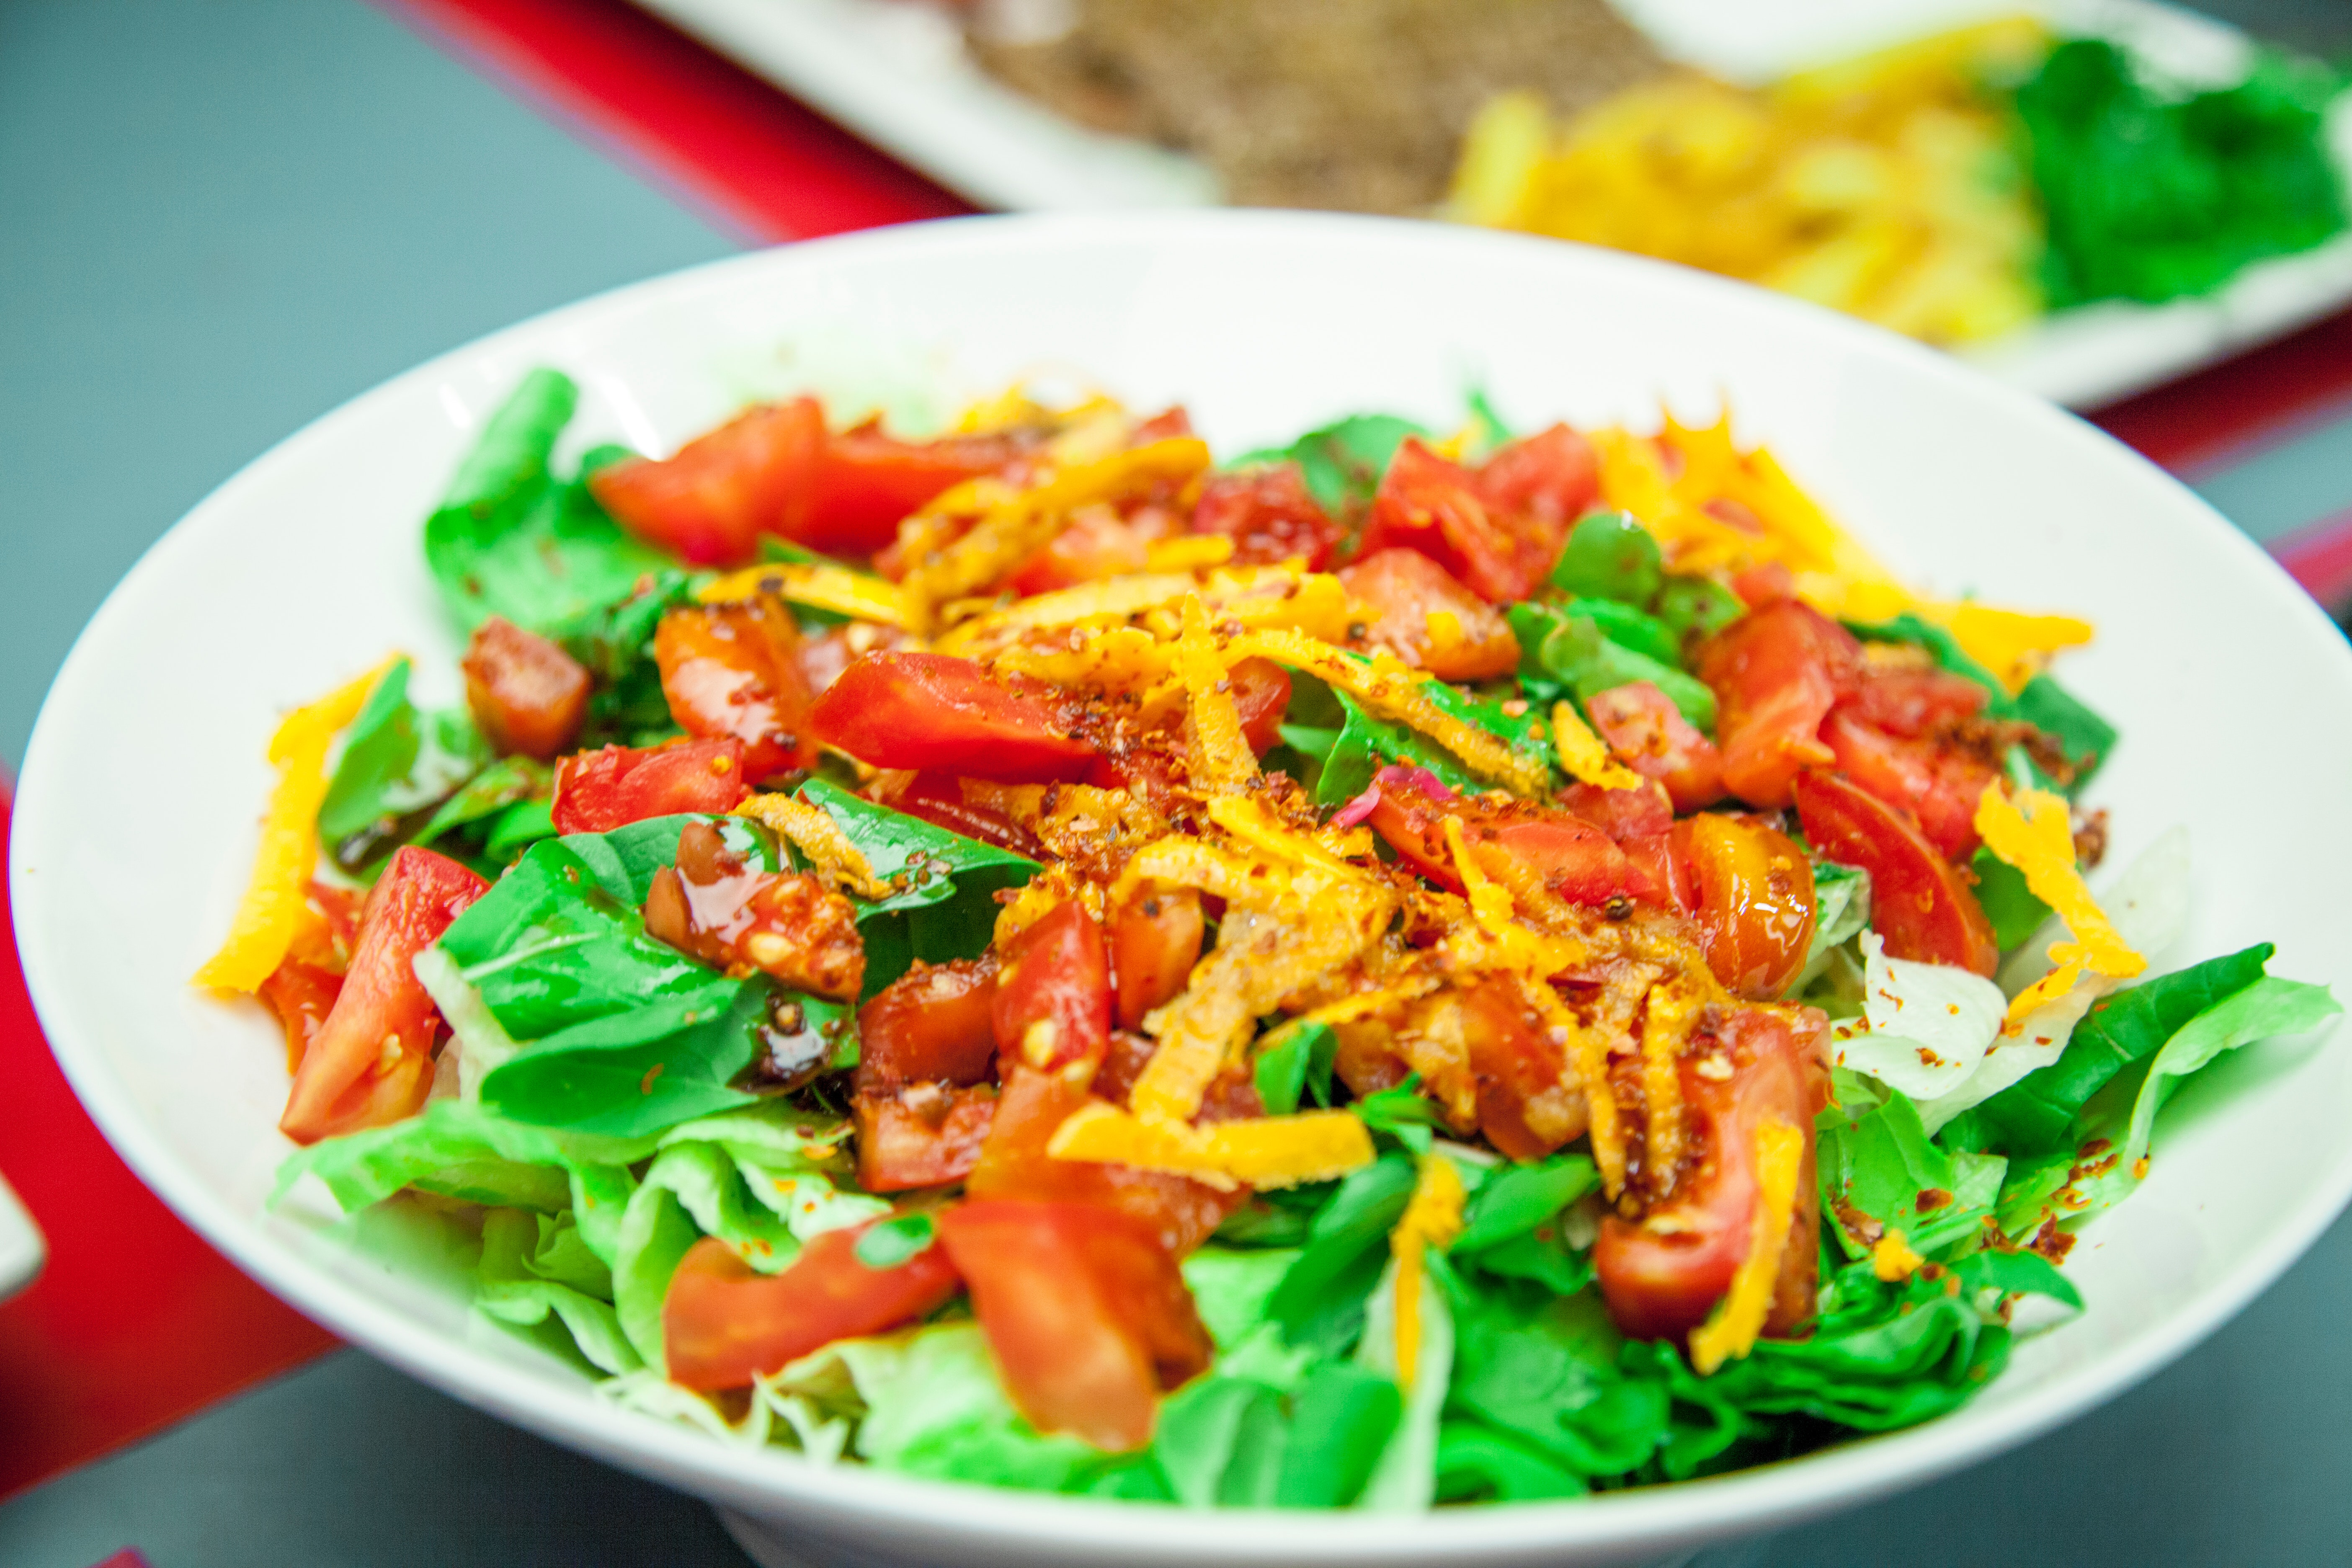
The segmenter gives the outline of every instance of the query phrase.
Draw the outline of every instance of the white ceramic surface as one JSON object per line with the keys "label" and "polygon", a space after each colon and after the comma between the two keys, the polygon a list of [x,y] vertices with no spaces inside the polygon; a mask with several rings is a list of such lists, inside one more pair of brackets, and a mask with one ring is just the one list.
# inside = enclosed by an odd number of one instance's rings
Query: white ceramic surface
{"label": "white ceramic surface", "polygon": [[2142,1193],[2093,1226],[2072,1268],[2090,1312],[2020,1345],[2011,1373],[1963,1413],[1919,1428],[1725,1479],[1567,1503],[1453,1511],[1438,1519],[1188,1514],[929,1484],[737,1449],[599,1402],[577,1374],[469,1316],[460,1281],[422,1261],[384,1263],[396,1225],[334,1226],[315,1194],[266,1217],[286,1079],[278,1033],[258,1009],[200,997],[184,980],[223,932],[270,779],[262,751],[278,713],[404,647],[445,697],[457,652],[420,560],[419,523],[482,416],[533,364],[560,365],[584,386],[577,440],[611,436],[665,450],[752,395],[798,385],[938,408],[1035,368],[1083,368],[1139,405],[1183,400],[1216,449],[1234,453],[1345,412],[1382,406],[1448,423],[1475,382],[1515,421],[1654,421],[1661,397],[1692,418],[1730,398],[1743,439],[1762,440],[1856,533],[1925,586],[2088,614],[2103,636],[2063,673],[2126,736],[2097,788],[2124,861],[2173,821],[2195,827],[2199,899],[2181,961],[2273,939],[2282,973],[2352,990],[2352,842],[2339,804],[2352,764],[2352,649],[2273,563],[2188,491],[2095,430],[1927,351],[1804,305],[1634,258],[1502,235],[1367,219],[1218,214],[969,220],[811,243],[663,278],[526,322],[399,377],[304,430],[236,476],[169,533],[113,594],[73,651],[39,720],[17,797],[13,899],[26,969],[46,1028],[77,1089],[118,1149],[177,1210],[267,1285],[350,1339],[490,1412],[809,1537],[966,1563],[1595,1563],[1658,1557],[1717,1535],[1776,1526],[1949,1470],[2051,1427],[2149,1373],[2237,1310],[2301,1252],[2352,1192],[2352,1052],[2305,1041],[2258,1047],[2227,1068],[2236,1096],[2186,1095]]}
{"label": "white ceramic surface", "polygon": [[[1048,212],[1200,205],[1221,200],[1215,175],[1196,161],[1138,141],[1089,131],[1053,114],[981,71],[963,51],[957,24],[936,0],[635,0],[977,203],[1003,210]],[[2249,40],[2212,19],[2147,0],[1614,0],[1668,55],[1735,80],[1756,81],[1954,26],[2021,11],[2045,16],[2064,30],[2114,37],[2184,82],[2228,81],[2242,72]],[[2074,407],[2092,407],[2168,380],[2312,321],[2352,300],[2352,235],[2305,254],[2254,266],[2213,296],[2151,307],[2116,300],[2068,311],[1979,348],[1966,356],[1998,379]],[[2352,171],[2352,115],[2338,113],[2335,128],[2338,166]],[[998,0],[1009,10],[1051,13],[1060,0]]]}

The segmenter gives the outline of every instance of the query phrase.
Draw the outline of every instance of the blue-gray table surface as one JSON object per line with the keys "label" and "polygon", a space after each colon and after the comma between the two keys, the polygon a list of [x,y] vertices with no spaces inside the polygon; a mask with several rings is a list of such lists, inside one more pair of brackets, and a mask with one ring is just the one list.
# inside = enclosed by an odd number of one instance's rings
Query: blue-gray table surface
{"label": "blue-gray table surface", "polygon": [[[42,694],[77,631],[141,552],[203,495],[285,434],[394,373],[506,322],[599,289],[739,249],[740,238],[358,0],[0,0],[0,768],[19,763]],[[354,1352],[341,1352],[0,1506],[0,1562],[20,1568],[80,1568],[134,1545],[158,1568],[653,1564],[739,1568],[746,1562],[701,1505],[481,1416]],[[2064,1429],[1958,1477],[1789,1533],[1709,1551],[1708,1568],[1890,1563],[2342,1563],[2352,1560],[2352,1222],[2341,1223],[2243,1316],[2149,1384]],[[2352,51],[2352,7],[2338,0],[2231,0],[2206,7],[2310,48]],[[2262,489],[2347,481],[2286,461],[2240,482]],[[2241,497],[2248,510],[2317,510],[2292,490]]]}

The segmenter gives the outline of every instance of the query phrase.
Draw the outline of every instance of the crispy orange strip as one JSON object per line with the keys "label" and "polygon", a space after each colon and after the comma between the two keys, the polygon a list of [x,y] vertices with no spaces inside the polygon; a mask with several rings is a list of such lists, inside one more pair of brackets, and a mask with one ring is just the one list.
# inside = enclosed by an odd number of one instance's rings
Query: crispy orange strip
{"label": "crispy orange strip", "polygon": [[2127,945],[2091,895],[2076,864],[2069,806],[2063,799],[2042,790],[2021,790],[2012,803],[1998,781],[1988,784],[1979,804],[1974,825],[1989,850],[2024,875],[2030,889],[2061,918],[2074,939],[2053,943],[2047,952],[2055,967],[2011,1000],[2003,1030],[2013,1035],[2034,1010],[2071,992],[2087,973],[2120,981],[2144,971],[2147,960]]}
{"label": "crispy orange strip", "polygon": [[1119,1164],[1186,1175],[1221,1190],[1273,1188],[1332,1179],[1370,1163],[1375,1155],[1368,1131],[1360,1119],[1345,1111],[1321,1110],[1218,1123],[1204,1127],[1137,1116],[1099,1102],[1075,1112],[1059,1126],[1048,1145],[1049,1155],[1059,1159]]}
{"label": "crispy orange strip", "polygon": [[267,810],[250,879],[222,947],[194,974],[194,984],[216,990],[251,994],[278,967],[307,919],[308,887],[317,860],[316,820],[329,784],[326,763],[335,736],[356,718],[379,682],[400,658],[394,654],[368,673],[286,716],[272,737],[267,755],[280,773]]}
{"label": "crispy orange strip", "polygon": [[1230,795],[1245,787],[1257,774],[1256,760],[1245,738],[1224,665],[1210,630],[1199,595],[1187,595],[1182,605],[1182,629],[1178,641],[1174,666],[1188,693],[1189,769],[1192,784],[1206,795]]}
{"label": "crispy orange strip", "polygon": [[1643,776],[1616,760],[1598,735],[1585,723],[1571,703],[1562,700],[1553,705],[1552,719],[1556,752],[1560,768],[1577,780],[1606,789],[1639,789],[1646,783]]}
{"label": "crispy orange strip", "polygon": [[1409,1393],[1415,1377],[1421,1345],[1421,1287],[1427,1247],[1445,1248],[1463,1229],[1465,1192],[1458,1172],[1444,1155],[1433,1152],[1422,1156],[1416,1188],[1389,1241],[1396,1265],[1394,1317],[1397,1382]]}

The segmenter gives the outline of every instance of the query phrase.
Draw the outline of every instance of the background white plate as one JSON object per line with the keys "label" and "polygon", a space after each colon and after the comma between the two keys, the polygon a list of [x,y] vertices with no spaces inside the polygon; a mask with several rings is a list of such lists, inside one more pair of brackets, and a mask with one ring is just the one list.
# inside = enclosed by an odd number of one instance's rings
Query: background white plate
{"label": "background white plate", "polygon": [[[1220,201],[1216,177],[1198,162],[1147,143],[1082,129],[994,81],[968,58],[949,14],[928,0],[635,0],[979,205],[1015,212],[1203,205]],[[1669,55],[1736,80],[1753,81],[1991,16],[2032,11],[2072,31],[2114,37],[2186,81],[2229,81],[2241,73],[2250,40],[2214,20],[2145,0],[1616,0],[1621,9]],[[2068,311],[1967,354],[2000,380],[2074,407],[2092,407],[2163,382],[2301,326],[2352,301],[2352,234],[2306,253],[2254,266],[2213,296],[2151,307],[2115,300]],[[2330,128],[2339,167],[2352,171],[2352,121],[2339,111]]]}
{"label": "background white plate", "polygon": [[2182,488],[2095,430],[1924,350],[1810,306],[1610,252],[1438,226],[1274,213],[969,220],[808,243],[654,280],[524,323],[399,377],[294,437],[223,487],[163,540],[113,594],[69,657],[37,724],[16,805],[13,900],[26,971],[47,1036],[85,1103],[131,1165],[195,1226],[272,1289],[350,1339],[466,1399],[583,1449],[813,1536],[963,1563],[1595,1563],[1652,1557],[1711,1536],[1776,1526],[1958,1467],[2076,1415],[2176,1356],[2268,1284],[2336,1214],[2352,1184],[2352,1053],[2308,1041],[2259,1047],[2227,1064],[2228,1105],[2200,1085],[2164,1130],[2145,1190],[2093,1227],[2072,1268],[2091,1311],[2020,1346],[2010,1373],[1954,1417],[1790,1463],[1676,1487],[1423,1519],[1181,1513],[951,1487],[739,1449],[598,1401],[579,1374],[471,1315],[463,1274],[394,1207],[345,1225],[314,1194],[266,1216],[286,1087],[281,1039],[259,1008],[198,996],[185,980],[226,926],[271,778],[262,751],[279,713],[404,647],[436,696],[454,695],[456,647],[421,563],[419,524],[483,416],[531,365],[554,363],[583,383],[577,441],[613,436],[663,451],[756,395],[801,386],[942,406],[1039,366],[1079,367],[1139,405],[1184,400],[1216,450],[1230,454],[1367,406],[1450,421],[1474,380],[1516,421],[1654,421],[1661,397],[1694,419],[1730,399],[1744,439],[1766,441],[1840,519],[1926,586],[2089,614],[2102,640],[2065,667],[2067,682],[2121,725],[2125,738],[2097,787],[2125,860],[2173,821],[2194,826],[2200,875],[2183,962],[2273,939],[2282,973],[2343,985],[2352,978],[2352,841],[2340,800],[2352,759],[2352,647],[2262,552]]}

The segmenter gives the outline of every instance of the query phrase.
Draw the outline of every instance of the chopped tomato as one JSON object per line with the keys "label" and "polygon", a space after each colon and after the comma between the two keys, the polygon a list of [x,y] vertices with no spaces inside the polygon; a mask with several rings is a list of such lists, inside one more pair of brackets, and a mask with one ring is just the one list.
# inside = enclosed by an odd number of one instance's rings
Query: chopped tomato
{"label": "chopped tomato", "polygon": [[877,418],[824,438],[817,454],[811,486],[803,504],[786,508],[775,528],[816,551],[846,555],[867,555],[892,542],[901,521],[956,484],[1001,469],[1021,454],[1026,445],[1016,437],[1000,435],[950,437],[923,443],[902,442],[881,433]]}
{"label": "chopped tomato", "polygon": [[1932,667],[1906,668],[1870,668],[1856,691],[1840,704],[1840,710],[1893,734],[1912,739],[1926,738],[1944,723],[1973,718],[1981,713],[1989,701],[1988,690],[1974,680]]}
{"label": "chopped tomato", "polygon": [[814,704],[812,724],[814,736],[877,767],[937,771],[1009,783],[1076,782],[1086,774],[1097,755],[1095,748],[1071,736],[1063,716],[1048,700],[998,684],[973,660],[930,653],[887,652],[867,655],[852,664]]}
{"label": "chopped tomato", "polygon": [[1620,843],[1666,831],[1673,825],[1675,806],[1665,787],[1654,779],[1645,779],[1640,788],[1609,788],[1576,781],[1559,793],[1558,804],[1571,816],[1598,827]]}
{"label": "chopped tomato", "polygon": [[644,909],[646,932],[722,970],[759,969],[792,989],[846,1001],[857,998],[865,982],[865,954],[852,903],[812,874],[762,871],[729,848],[714,826],[696,821],[680,834],[675,866],[661,868],[654,875]]}
{"label": "chopped tomato", "polygon": [[331,1013],[343,984],[341,973],[289,956],[261,984],[260,995],[276,1015],[286,1036],[289,1074],[296,1073],[318,1031]]}
{"label": "chopped tomato", "polygon": [[415,956],[436,941],[461,912],[489,888],[486,880],[455,861],[412,845],[395,852],[368,899],[347,974],[332,1006],[309,1044],[293,1084],[279,1129],[299,1143],[399,1121],[420,1108],[433,1079],[433,1053],[441,1016],[411,966]]}
{"label": "chopped tomato", "polygon": [[1687,813],[1711,805],[1724,796],[1723,759],[1713,742],[1685,719],[1677,707],[1655,683],[1643,679],[1596,693],[1586,705],[1593,727],[1619,759],[1633,770],[1663,784],[1675,811]]}
{"label": "chopped tomato", "polygon": [[1623,838],[1620,843],[1630,862],[1650,880],[1656,901],[1695,916],[1699,910],[1700,896],[1686,834],[1671,827],[1665,831]]}
{"label": "chopped tomato", "polygon": [[1234,563],[1241,564],[1274,564],[1291,558],[1302,559],[1307,571],[1325,571],[1343,531],[1309,493],[1297,465],[1285,463],[1209,476],[1204,481],[1190,525],[1194,533],[1225,535],[1234,540]]}
{"label": "chopped tomato", "polygon": [[1084,1077],[1089,1078],[1107,1049],[1113,1008],[1109,969],[1100,924],[1075,897],[1060,904],[1003,944],[992,1012],[993,1032],[1001,1061],[1052,1070],[1085,1062]]}
{"label": "chopped tomato", "polygon": [[587,670],[556,644],[494,615],[475,629],[462,664],[468,709],[483,735],[499,754],[523,754],[546,763],[573,745],[584,722],[593,682]]}
{"label": "chopped tomato", "polygon": [[1842,706],[1824,723],[1822,736],[1833,753],[1836,767],[1853,783],[1887,804],[1910,812],[1929,841],[1948,859],[1962,863],[1974,854],[1979,839],[1974,825],[1975,810],[1987,784],[1999,776],[1995,768],[1962,750],[1892,733]]}
{"label": "chopped tomato", "polygon": [[1182,992],[1201,954],[1205,924],[1199,893],[1192,889],[1150,889],[1136,895],[1116,914],[1111,931],[1112,959],[1116,977],[1116,1013],[1120,1029],[1139,1029],[1144,1016]]}
{"label": "chopped tomato", "polygon": [[1773,1000],[1804,965],[1814,930],[1815,899],[1811,863],[1790,838],[1769,826],[1715,813],[1703,813],[1675,825],[1677,845],[1687,857],[1697,896],[1696,916],[1703,951],[1717,979],[1735,994],[1752,1000]]}
{"label": "chopped tomato", "polygon": [[1128,443],[1130,447],[1137,447],[1159,441],[1188,437],[1196,433],[1183,405],[1174,405],[1138,423],[1129,433]]}
{"label": "chopped tomato", "polygon": [[1489,455],[1477,472],[1478,492],[1488,506],[1507,514],[1528,520],[1551,539],[1551,560],[1542,569],[1548,574],[1570,525],[1594,505],[1600,495],[1599,458],[1589,439],[1565,424],[1557,424],[1542,431],[1505,444]]}
{"label": "chopped tomato", "polygon": [[919,773],[887,802],[896,809],[976,840],[1034,858],[1042,858],[1044,850],[1034,834],[997,808],[971,800],[956,778],[938,772]]}
{"label": "chopped tomato", "polygon": [[1477,850],[1497,851],[1512,859],[1557,897],[1572,903],[1605,905],[1617,899],[1651,897],[1654,888],[1608,835],[1587,822],[1528,802],[1497,795],[1462,797],[1421,770],[1391,766],[1375,776],[1379,797],[1367,820],[1417,873],[1454,892],[1463,889],[1443,826],[1448,816],[1462,818],[1465,840]]}
{"label": "chopped tomato", "polygon": [[1734,795],[1760,809],[1780,809],[1790,804],[1790,789],[1799,772],[1831,762],[1832,754],[1817,735],[1833,704],[1861,684],[1862,654],[1852,635],[1801,602],[1785,598],[1757,609],[1708,639],[1697,651],[1697,673],[1717,696],[1723,784]]}
{"label": "chopped tomato", "polygon": [[1366,626],[1366,640],[1440,679],[1459,682],[1509,675],[1518,668],[1521,649],[1507,620],[1433,560],[1416,550],[1390,548],[1362,557],[1338,574],[1350,595],[1372,606],[1376,617]]}
{"label": "chopped tomato", "polygon": [[1528,1005],[1517,981],[1494,976],[1464,992],[1462,998],[1463,1032],[1476,1085],[1479,1129],[1498,1150],[1515,1160],[1538,1160],[1585,1131],[1588,1109],[1582,1091],[1563,1086],[1563,1048],[1550,1039],[1547,1023]]}
{"label": "chopped tomato", "polygon": [[1070,1115],[1097,1100],[1069,1076],[1013,1066],[1007,1074],[978,1163],[966,1178],[966,1194],[974,1198],[1003,1198],[1089,1205],[1118,1211],[1143,1224],[1172,1255],[1182,1257],[1199,1246],[1247,1195],[1243,1192],[1223,1193],[1187,1177],[1111,1163],[1059,1160],[1045,1152],[1053,1134]]}
{"label": "chopped tomato", "polygon": [[1954,965],[1990,977],[1998,966],[1999,952],[1989,920],[1968,885],[1968,874],[1945,858],[1909,815],[1838,776],[1816,769],[1801,775],[1796,784],[1797,807],[1806,835],[1816,854],[1870,873],[1872,891],[1871,922],[1892,957]]}
{"label": "chopped tomato", "polygon": [[1515,532],[1518,520],[1497,512],[1480,495],[1476,474],[1433,452],[1417,438],[1407,437],[1400,446],[1376,493],[1360,550],[1365,556],[1391,548],[1412,549],[1430,556],[1471,590],[1494,605],[1527,598],[1543,580],[1556,558],[1566,530],[1532,525]]}
{"label": "chopped tomato", "polygon": [[1084,1205],[1003,1201],[969,1201],[940,1214],[940,1241],[970,1287],[973,1307],[1014,1405],[1041,1432],[1071,1432],[1102,1450],[1127,1451],[1143,1447],[1150,1439],[1160,1391],[1179,1385],[1206,1369],[1214,1351],[1175,1260],[1145,1226],[1116,1212]]}
{"label": "chopped tomato", "polygon": [[947,1184],[964,1180],[974,1170],[992,1126],[997,1104],[995,1090],[987,1084],[950,1089],[937,1083],[922,1083],[890,1091],[857,1093],[851,1107],[857,1137],[857,1180],[863,1190],[876,1193],[897,1192]]}
{"label": "chopped tomato", "polygon": [[742,766],[748,782],[757,784],[780,774],[814,766],[819,751],[810,727],[812,695],[799,661],[799,633],[789,611],[771,595],[739,603],[679,606],[663,615],[653,647],[665,697],[675,721],[691,735],[706,739],[734,738],[743,742]]}
{"label": "chopped tomato", "polygon": [[872,1268],[856,1257],[857,1241],[877,1221],[815,1236],[777,1275],[758,1274],[721,1240],[706,1237],[690,1247],[673,1276],[662,1305],[663,1356],[669,1379],[682,1386],[709,1392],[740,1388],[838,1340],[872,1335],[925,1317],[953,1298],[962,1284],[944,1247],[935,1241],[892,1268]]}
{"label": "chopped tomato", "polygon": [[785,404],[756,407],[689,443],[667,459],[630,458],[596,470],[588,482],[596,500],[628,530],[697,565],[733,565],[752,560],[761,532],[779,530],[797,499],[805,496],[824,437],[823,411],[814,398],[800,398]]}
{"label": "chopped tomato", "polygon": [[997,959],[992,952],[979,959],[932,964],[918,962],[865,1005],[856,1016],[861,1054],[855,1082],[860,1093],[892,1091],[918,1082],[944,1082],[960,1086],[980,1083],[992,1074],[995,1050],[992,1019],[997,984]]}
{"label": "chopped tomato", "polygon": [[611,746],[566,757],[557,764],[551,813],[557,830],[562,834],[607,832],[632,822],[681,813],[721,814],[731,810],[750,792],[743,777],[741,742],[731,738],[717,740],[680,740],[646,750]]}
{"label": "chopped tomato", "polygon": [[[1812,1315],[1819,1253],[1813,1118],[1825,1102],[1826,1079],[1817,1048],[1822,1016],[1808,1008],[1794,1026],[1777,1011],[1739,1007],[1729,1011],[1717,1026],[1713,1048],[1701,1039],[1681,1058],[1681,1092],[1699,1153],[1696,1167],[1685,1166],[1667,1194],[1635,1222],[1613,1214],[1603,1217],[1592,1257],[1603,1297],[1619,1329],[1636,1338],[1681,1338],[1700,1325],[1728,1289],[1749,1249],[1759,1194],[1756,1170],[1758,1131],[1769,1118],[1797,1129],[1805,1142],[1791,1221],[1765,1332],[1786,1335]],[[1709,1062],[1728,1065],[1727,1076],[1710,1076]]]}
{"label": "chopped tomato", "polygon": [[1252,658],[1238,661],[1228,672],[1227,678],[1245,740],[1255,753],[1262,754],[1280,741],[1280,727],[1287,710],[1292,688],[1289,674],[1283,667],[1266,658]]}

